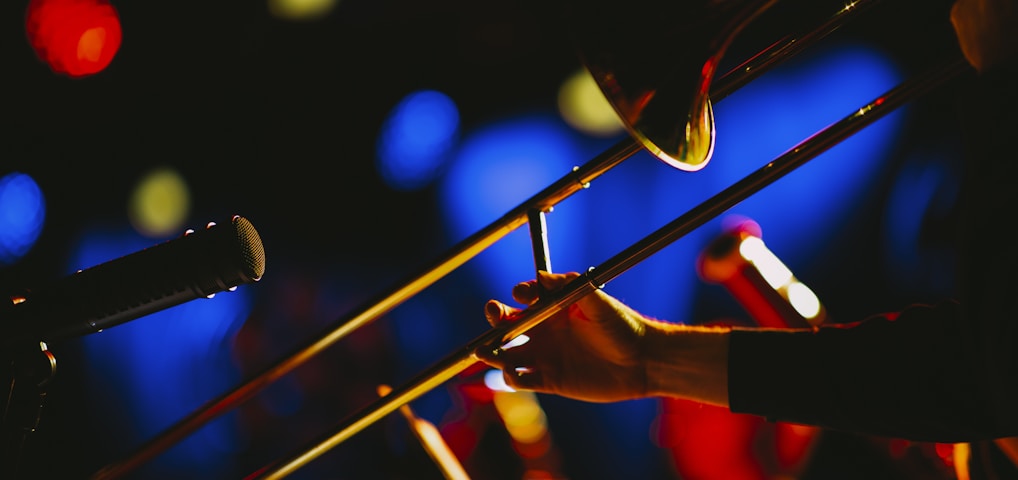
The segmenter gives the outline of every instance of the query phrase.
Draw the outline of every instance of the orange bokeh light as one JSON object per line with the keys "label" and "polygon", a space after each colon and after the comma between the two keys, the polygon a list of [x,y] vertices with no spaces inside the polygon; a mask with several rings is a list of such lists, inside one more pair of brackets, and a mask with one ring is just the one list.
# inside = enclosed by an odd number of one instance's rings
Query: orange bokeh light
{"label": "orange bokeh light", "polygon": [[116,10],[105,0],[30,0],[26,14],[26,35],[37,56],[49,66],[54,72],[72,77],[81,77],[98,73],[107,67],[119,49],[122,37],[121,25]]}

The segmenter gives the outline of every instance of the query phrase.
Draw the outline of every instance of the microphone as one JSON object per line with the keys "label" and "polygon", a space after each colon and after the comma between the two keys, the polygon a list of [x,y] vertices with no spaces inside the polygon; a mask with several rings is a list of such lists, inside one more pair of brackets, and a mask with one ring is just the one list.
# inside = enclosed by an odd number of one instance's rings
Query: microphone
{"label": "microphone", "polygon": [[234,289],[241,284],[259,281],[264,273],[265,261],[263,246],[257,231],[247,219],[235,214],[225,226],[210,222],[203,231],[188,230],[182,236],[75,273],[41,288],[11,297],[9,302],[0,302],[0,343],[4,348],[22,342],[49,341],[94,333],[194,299],[210,297],[219,292]]}

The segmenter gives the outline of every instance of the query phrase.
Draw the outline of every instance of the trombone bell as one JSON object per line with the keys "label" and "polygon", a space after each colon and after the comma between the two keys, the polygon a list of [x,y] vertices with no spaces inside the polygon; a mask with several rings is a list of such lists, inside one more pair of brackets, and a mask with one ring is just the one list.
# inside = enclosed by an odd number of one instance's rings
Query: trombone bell
{"label": "trombone bell", "polygon": [[713,153],[715,132],[712,104],[708,96],[710,85],[722,55],[736,34],[750,21],[778,0],[632,0],[626,8],[641,15],[631,16],[609,7],[607,0],[565,0],[565,20],[571,29],[582,62],[591,74],[633,138],[662,161],[680,170],[697,171],[705,167]]}

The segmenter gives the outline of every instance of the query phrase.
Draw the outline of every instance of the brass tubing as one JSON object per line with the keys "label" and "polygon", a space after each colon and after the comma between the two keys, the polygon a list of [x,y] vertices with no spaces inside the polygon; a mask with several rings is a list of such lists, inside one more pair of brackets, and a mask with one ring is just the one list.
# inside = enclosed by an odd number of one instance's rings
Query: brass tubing
{"label": "brass tubing", "polygon": [[603,263],[569,283],[552,298],[542,300],[524,310],[519,319],[506,327],[489,330],[413,379],[408,386],[395,390],[364,409],[362,413],[343,423],[317,443],[291,456],[258,470],[246,479],[279,479],[287,476],[378,420],[444,382],[478,361],[473,353],[476,349],[515,338],[652,255],[795,169],[909,101],[930,91],[965,71],[969,67],[962,58],[949,62],[927,74],[917,76],[882,95],[849,115],[814,134],[780,156]]}

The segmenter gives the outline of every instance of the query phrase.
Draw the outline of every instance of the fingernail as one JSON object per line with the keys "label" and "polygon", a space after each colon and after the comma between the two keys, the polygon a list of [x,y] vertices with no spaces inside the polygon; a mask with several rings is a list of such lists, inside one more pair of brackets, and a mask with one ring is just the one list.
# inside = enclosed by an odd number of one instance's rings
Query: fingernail
{"label": "fingernail", "polygon": [[492,322],[499,320],[501,317],[501,306],[497,302],[493,300],[489,300],[485,306],[485,315],[488,320]]}

